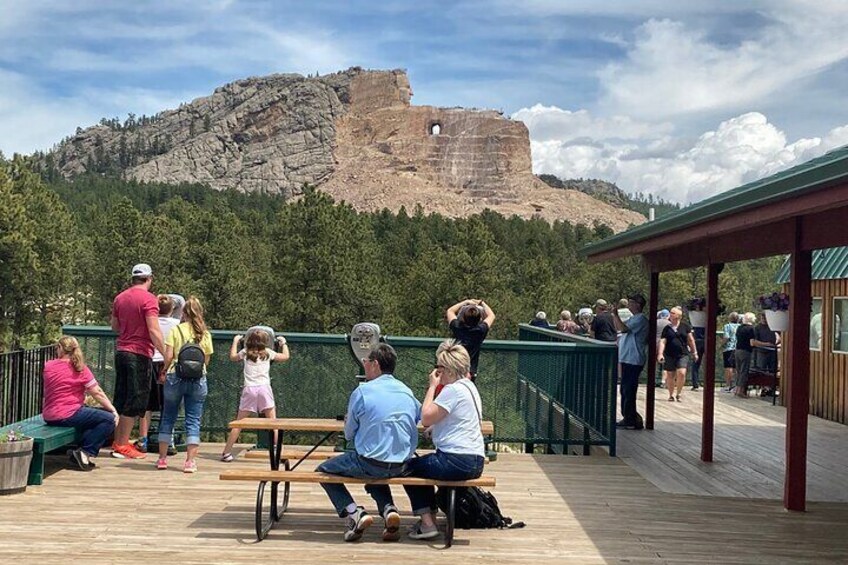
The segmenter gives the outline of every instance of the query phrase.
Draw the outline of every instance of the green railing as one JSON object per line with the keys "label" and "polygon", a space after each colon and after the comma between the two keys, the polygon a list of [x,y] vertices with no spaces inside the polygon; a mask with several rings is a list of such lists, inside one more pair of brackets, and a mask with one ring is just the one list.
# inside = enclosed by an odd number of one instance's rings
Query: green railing
{"label": "green railing", "polygon": [[[495,429],[494,443],[536,444],[557,447],[556,451],[563,452],[566,446],[585,443],[584,433],[573,425],[551,425],[547,414],[527,409],[526,385],[546,387],[561,377],[572,378],[581,366],[594,371],[597,346],[574,343],[488,340],[484,343],[480,359],[478,385],[483,402],[484,418],[493,421]],[[355,377],[358,371],[343,335],[285,333],[292,354],[291,361],[272,365],[272,382],[279,416],[292,417],[332,418],[345,413],[349,395],[357,384]],[[243,380],[240,364],[229,362],[227,355],[235,331],[212,331],[215,353],[209,364],[209,393],[202,421],[202,431],[220,437],[236,413]],[[422,399],[428,385],[428,375],[434,364],[435,351],[442,338],[386,337],[399,354],[396,376],[407,384]],[[108,327],[66,326],[62,331],[79,339],[88,363],[109,395],[114,391],[114,332]],[[568,403],[585,402],[592,404],[584,409],[573,408],[573,414],[600,416],[600,412],[610,410],[606,392],[603,400],[589,397],[590,389],[583,387],[574,392],[569,384],[561,389],[569,391]],[[593,432],[591,443],[614,445],[614,436],[605,435],[603,440]],[[609,427],[603,427],[598,433],[609,434]],[[570,368],[563,374],[562,366]]]}
{"label": "green railing", "polygon": [[616,448],[617,347],[613,344],[520,323],[519,341],[558,343],[569,347],[570,352],[565,355],[523,354],[519,355],[519,383],[521,402],[526,422],[536,424],[535,435],[554,437],[563,440],[559,445],[582,445],[586,455],[592,445],[608,445],[610,455],[614,457]]}

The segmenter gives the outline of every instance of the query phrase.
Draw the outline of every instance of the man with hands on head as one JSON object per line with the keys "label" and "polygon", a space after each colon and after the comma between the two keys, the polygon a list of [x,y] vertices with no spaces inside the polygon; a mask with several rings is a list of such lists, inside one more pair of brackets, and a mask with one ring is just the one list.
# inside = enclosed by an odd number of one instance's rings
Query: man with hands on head
{"label": "man with hands on head", "polygon": [[476,380],[479,357],[481,346],[496,318],[492,308],[481,299],[466,299],[455,304],[446,310],[446,318],[453,338],[465,348],[470,358],[470,377],[472,381]]}

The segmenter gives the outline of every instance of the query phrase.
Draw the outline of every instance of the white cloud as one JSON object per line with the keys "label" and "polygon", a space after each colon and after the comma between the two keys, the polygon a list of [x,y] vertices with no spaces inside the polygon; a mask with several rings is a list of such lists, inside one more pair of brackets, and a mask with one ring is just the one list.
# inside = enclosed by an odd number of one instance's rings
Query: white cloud
{"label": "white cloud", "polygon": [[14,153],[30,153],[37,150],[46,150],[65,137],[72,134],[78,126],[92,125],[103,117],[124,116],[129,112],[152,115],[166,108],[178,106],[181,101],[191,99],[192,94],[187,92],[163,92],[150,89],[121,87],[111,88],[87,88],[72,96],[59,98],[42,90],[25,76],[0,69],[0,151],[9,156]]}
{"label": "white cloud", "polygon": [[598,178],[617,183],[624,191],[652,193],[665,199],[686,203],[694,202],[800,163],[848,142],[848,125],[835,128],[822,138],[803,138],[789,143],[784,133],[768,121],[763,114],[755,112],[746,113],[722,122],[715,130],[705,132],[693,142],[686,144],[684,139],[670,135],[668,124],[661,124],[653,128],[648,124],[622,118],[609,119],[593,117],[588,111],[567,112],[558,108],[537,105],[517,112],[512,117],[526,122],[530,133],[534,172],[552,174],[564,178]]}
{"label": "white cloud", "polygon": [[735,111],[781,94],[782,89],[807,79],[848,57],[848,43],[845,39],[845,29],[848,25],[848,10],[831,6],[822,7],[804,2],[804,6],[788,5],[785,10],[773,9],[767,13],[768,23],[752,33],[751,37],[734,44],[724,45],[712,40],[707,31],[682,22],[665,19],[651,19],[639,26],[625,58],[606,64],[598,73],[603,94],[599,107],[610,113],[618,113],[643,119],[668,119],[698,112]]}

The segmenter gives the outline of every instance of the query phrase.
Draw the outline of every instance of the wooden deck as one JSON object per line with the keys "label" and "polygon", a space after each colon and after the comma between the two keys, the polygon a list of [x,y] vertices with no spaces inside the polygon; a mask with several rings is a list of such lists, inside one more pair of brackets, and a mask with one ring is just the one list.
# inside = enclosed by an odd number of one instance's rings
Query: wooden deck
{"label": "wooden deck", "polygon": [[[221,446],[205,446],[197,475],[183,475],[178,469],[155,471],[152,460],[139,462],[100,458],[101,469],[88,473],[62,469],[47,477],[43,486],[29,488],[25,494],[0,499],[0,563],[205,563],[436,563],[583,563],[801,563],[848,562],[848,504],[811,502],[808,513],[785,513],[779,501],[665,494],[617,458],[503,454],[485,470],[498,478],[497,495],[505,514],[528,523],[524,530],[459,530],[454,548],[443,552],[438,545],[404,539],[396,545],[379,542],[379,520],[361,543],[347,544],[341,539],[341,521],[333,515],[328,499],[318,485],[295,485],[290,510],[264,542],[255,543],[253,535],[254,485],[217,480],[220,470],[264,464],[240,460],[228,465],[214,460]],[[406,523],[411,523],[407,499],[398,488],[395,493]],[[360,487],[351,490],[367,507],[374,505]],[[61,466],[64,458],[56,458],[51,464]]]}
{"label": "wooden deck", "polygon": [[[662,491],[672,493],[781,500],[783,495],[785,443],[785,408],[759,398],[739,399],[728,393],[716,392],[714,456],[713,464],[700,462],[702,392],[691,391],[686,387],[680,403],[667,401],[667,390],[657,389],[655,431],[620,430],[617,436],[617,454],[624,461]],[[809,501],[848,502],[848,426],[809,416],[807,495]],[[639,407],[643,411],[645,394],[644,387],[639,388]]]}

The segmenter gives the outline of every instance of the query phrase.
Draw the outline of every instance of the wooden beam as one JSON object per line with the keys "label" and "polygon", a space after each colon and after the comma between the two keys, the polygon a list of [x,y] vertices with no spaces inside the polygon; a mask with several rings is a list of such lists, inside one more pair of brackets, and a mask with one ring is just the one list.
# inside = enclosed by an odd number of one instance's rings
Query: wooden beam
{"label": "wooden beam", "polygon": [[804,511],[806,502],[806,477],[807,433],[809,402],[809,372],[810,364],[809,341],[809,332],[811,300],[811,251],[802,249],[803,225],[802,219],[798,217],[794,231],[795,247],[791,257],[790,294],[790,320],[788,336],[788,386],[784,386],[788,393],[786,413],[786,465],[784,487],[784,505],[787,510]]}
{"label": "wooden beam", "polygon": [[[758,206],[754,203],[747,209],[676,230],[655,235],[647,239],[592,255],[587,258],[591,262],[606,261],[623,257],[667,251],[685,244],[715,238],[749,229],[755,229],[761,233],[766,225],[807,215],[817,214],[833,208],[835,204],[848,203],[848,184],[841,184],[820,189],[794,198],[772,202]],[[831,238],[823,247],[845,245],[845,235],[843,230],[831,233]],[[750,259],[787,252],[788,250],[765,253],[761,255],[745,253],[736,260]],[[758,240],[767,238],[744,239],[739,236],[736,247],[744,248]],[[702,261],[676,268],[682,268],[705,264]],[[715,261],[723,260],[716,256],[712,256]]]}
{"label": "wooden beam", "polygon": [[718,277],[724,265],[720,263],[710,263],[707,267],[707,324],[705,330],[705,343],[704,358],[701,363],[704,368],[702,431],[701,460],[707,462],[713,462],[714,420],[715,386],[715,361],[718,306]]}
{"label": "wooden beam", "polygon": [[657,347],[656,342],[657,333],[656,316],[658,309],[658,297],[659,273],[651,270],[650,275],[648,308],[646,314],[649,321],[647,351],[647,378],[646,399],[645,420],[644,424],[646,429],[650,430],[654,430],[655,404],[655,379],[657,367],[656,354]]}

